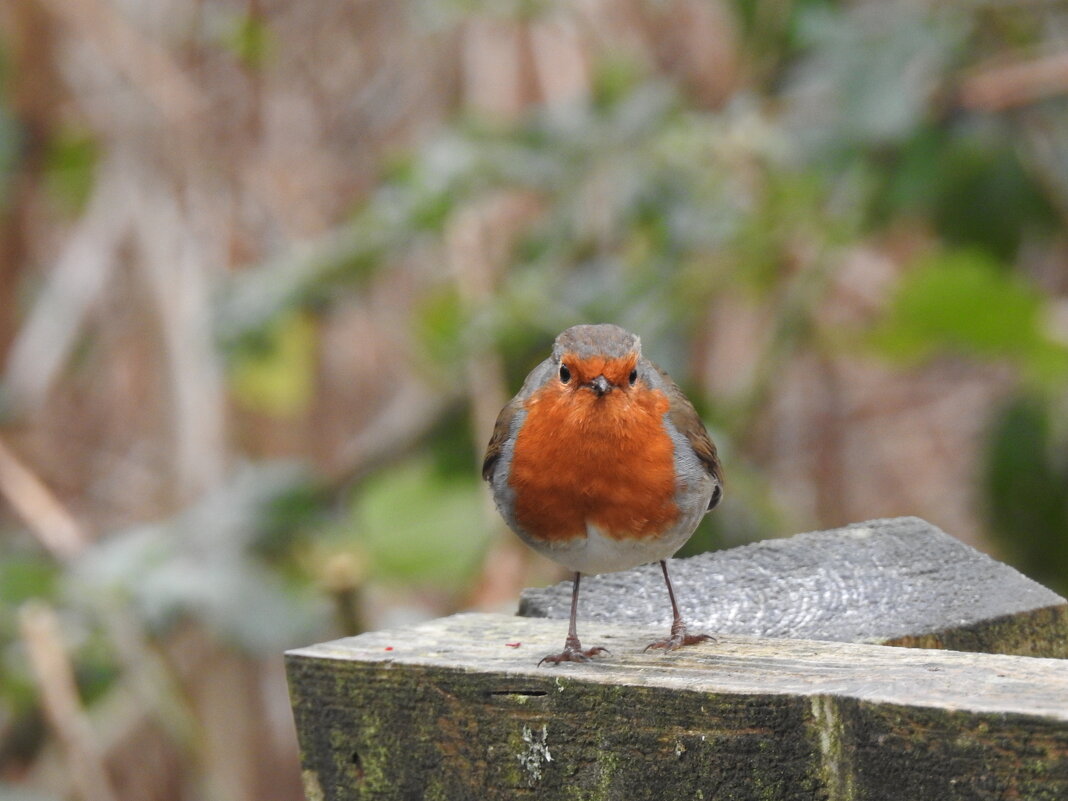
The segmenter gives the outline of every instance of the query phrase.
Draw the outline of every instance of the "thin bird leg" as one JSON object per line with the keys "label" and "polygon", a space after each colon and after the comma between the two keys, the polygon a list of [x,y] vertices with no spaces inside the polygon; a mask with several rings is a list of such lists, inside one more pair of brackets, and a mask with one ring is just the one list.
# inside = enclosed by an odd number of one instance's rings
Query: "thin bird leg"
{"label": "thin bird leg", "polygon": [[683,625],[682,620],[668,572],[666,560],[661,560],[660,563],[667,588],[673,612],[673,624],[672,628]]}
{"label": "thin bird leg", "polygon": [[569,625],[568,634],[564,644],[566,649],[578,650],[582,647],[577,634],[577,612],[580,586],[581,576],[581,572],[576,572],[573,579],[573,588],[570,609]]}
{"label": "thin bird leg", "polygon": [[563,651],[559,654],[545,656],[538,664],[540,667],[543,663],[558,664],[564,661],[574,661],[581,662],[588,661],[590,657],[603,653],[607,653],[607,649],[597,646],[583,650],[577,634],[577,613],[581,573],[577,572],[574,575],[570,615],[569,628]]}
{"label": "thin bird leg", "polygon": [[714,641],[714,638],[706,634],[688,634],[686,627],[679,610],[668,571],[666,559],[660,562],[672,608],[673,618],[670,635],[667,639],[651,643],[643,650],[647,651],[656,648],[661,648],[667,651],[674,650],[685,645],[689,645],[709,641]]}

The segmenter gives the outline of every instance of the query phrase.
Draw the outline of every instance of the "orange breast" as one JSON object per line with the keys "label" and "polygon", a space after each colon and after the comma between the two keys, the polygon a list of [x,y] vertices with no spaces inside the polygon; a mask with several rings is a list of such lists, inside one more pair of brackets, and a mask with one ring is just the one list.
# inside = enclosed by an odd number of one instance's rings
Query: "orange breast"
{"label": "orange breast", "polygon": [[525,419],[516,440],[509,481],[516,494],[515,518],[530,535],[550,542],[585,536],[587,522],[594,524],[607,535],[618,539],[656,537],[677,519],[672,441],[664,427],[662,418],[670,403],[663,393],[640,384],[630,391],[616,390],[601,398],[587,390],[573,390],[551,382],[527,401]]}

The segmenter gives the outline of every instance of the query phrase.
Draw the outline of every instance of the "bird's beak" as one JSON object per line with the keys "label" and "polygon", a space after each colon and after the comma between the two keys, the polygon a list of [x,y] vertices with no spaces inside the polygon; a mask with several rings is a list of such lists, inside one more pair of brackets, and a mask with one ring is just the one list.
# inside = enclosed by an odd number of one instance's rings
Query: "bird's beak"
{"label": "bird's beak", "polygon": [[608,393],[612,389],[612,385],[603,375],[599,375],[589,382],[588,386],[600,397]]}

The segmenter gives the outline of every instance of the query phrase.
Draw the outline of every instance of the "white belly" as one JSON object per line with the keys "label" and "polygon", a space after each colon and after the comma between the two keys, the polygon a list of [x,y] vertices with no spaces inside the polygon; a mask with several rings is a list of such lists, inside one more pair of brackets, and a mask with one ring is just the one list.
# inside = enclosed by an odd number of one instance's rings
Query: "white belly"
{"label": "white belly", "polygon": [[659,537],[638,539],[616,539],[605,534],[597,526],[588,523],[586,536],[549,544],[526,540],[539,552],[575,572],[594,574],[622,571],[644,564],[670,558],[690,537],[703,516],[703,511],[681,516],[676,525]]}

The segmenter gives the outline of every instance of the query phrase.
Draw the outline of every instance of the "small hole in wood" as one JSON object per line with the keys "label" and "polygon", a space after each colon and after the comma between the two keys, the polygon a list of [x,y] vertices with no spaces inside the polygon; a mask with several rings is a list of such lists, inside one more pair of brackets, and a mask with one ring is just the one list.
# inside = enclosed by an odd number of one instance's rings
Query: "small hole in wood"
{"label": "small hole in wood", "polygon": [[490,691],[486,694],[491,697],[511,697],[515,698],[522,697],[543,697],[547,695],[547,691],[539,690],[532,690],[514,689],[512,690],[496,690]]}
{"label": "small hole in wood", "polygon": [[357,781],[362,781],[364,777],[364,771],[361,758],[358,752],[354,751],[351,756],[350,761],[353,766],[354,775]]}

